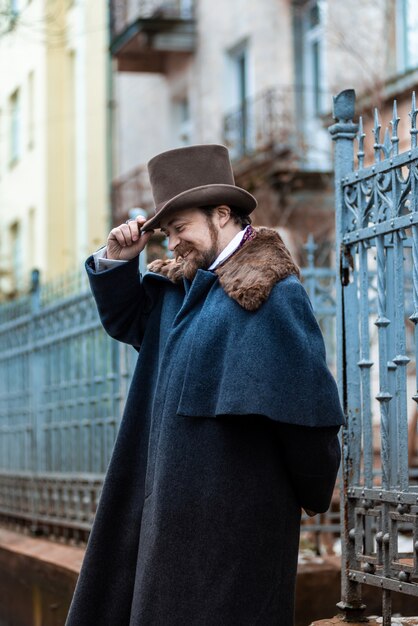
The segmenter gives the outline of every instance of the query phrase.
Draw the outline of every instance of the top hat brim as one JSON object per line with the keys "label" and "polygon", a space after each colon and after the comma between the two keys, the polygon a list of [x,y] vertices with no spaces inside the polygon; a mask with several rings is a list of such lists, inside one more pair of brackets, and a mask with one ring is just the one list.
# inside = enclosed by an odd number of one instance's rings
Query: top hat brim
{"label": "top hat brim", "polygon": [[183,209],[203,207],[213,205],[229,205],[244,215],[250,214],[257,207],[257,201],[250,193],[243,189],[234,185],[222,184],[211,184],[189,189],[177,195],[156,207],[156,215],[143,224],[141,231],[147,231],[159,228],[161,219],[169,214]]}

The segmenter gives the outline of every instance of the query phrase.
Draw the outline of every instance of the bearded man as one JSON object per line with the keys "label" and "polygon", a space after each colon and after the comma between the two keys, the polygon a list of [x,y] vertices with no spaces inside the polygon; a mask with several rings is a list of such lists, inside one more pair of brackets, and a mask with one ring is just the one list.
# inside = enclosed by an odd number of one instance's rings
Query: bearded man
{"label": "bearded man", "polygon": [[[334,381],[326,365],[323,340],[307,296],[298,278],[299,272],[277,232],[251,226],[249,215],[257,205],[254,196],[235,185],[227,149],[217,145],[199,145],[168,151],[153,158],[148,165],[157,214],[147,221],[139,217],[110,231],[106,249],[87,260],[87,269],[103,326],[110,335],[137,348],[139,355],[117,441],[106,479],[68,620],[67,626],[292,626],[301,507],[313,513],[328,509],[341,456],[337,434],[343,418]],[[174,259],[154,262],[142,278],[138,272],[138,257],[155,228],[162,228]]]}

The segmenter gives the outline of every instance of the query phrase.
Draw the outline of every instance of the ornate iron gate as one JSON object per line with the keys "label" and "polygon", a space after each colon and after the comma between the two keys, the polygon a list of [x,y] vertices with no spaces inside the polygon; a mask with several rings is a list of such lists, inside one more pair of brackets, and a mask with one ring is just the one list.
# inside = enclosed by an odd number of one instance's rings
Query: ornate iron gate
{"label": "ornate iron gate", "polygon": [[[391,595],[393,591],[418,596],[418,485],[408,467],[408,416],[417,410],[418,298],[418,157],[416,120],[418,112],[413,95],[410,116],[410,150],[399,155],[398,123],[397,108],[394,102],[391,130],[387,130],[381,143],[381,128],[377,110],[374,121],[374,164],[364,168],[365,153],[363,125],[354,123],[355,92],[347,89],[334,99],[334,125],[329,129],[335,144],[336,206],[336,236],[340,275],[337,288],[338,379],[347,420],[343,434],[342,563],[342,598],[340,606],[349,622],[361,619],[365,608],[361,600],[361,585],[374,585],[382,590],[383,625],[391,624]],[[354,168],[354,139],[358,143],[357,164]]]}

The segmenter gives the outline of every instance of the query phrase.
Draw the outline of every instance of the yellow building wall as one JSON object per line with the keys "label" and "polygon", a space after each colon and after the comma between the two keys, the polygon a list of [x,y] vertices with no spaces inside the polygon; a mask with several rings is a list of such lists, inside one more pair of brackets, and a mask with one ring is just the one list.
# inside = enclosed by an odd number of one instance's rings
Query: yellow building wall
{"label": "yellow building wall", "polygon": [[[54,274],[60,274],[74,268],[80,268],[86,256],[102,244],[106,237],[109,223],[108,191],[106,166],[107,152],[106,126],[107,122],[107,26],[106,5],[104,1],[91,3],[85,0],[74,4],[61,13],[59,27],[66,33],[64,47],[54,45],[57,25],[50,26],[47,59],[47,97],[50,120],[58,120],[49,126],[48,147],[48,228],[52,235],[47,241],[48,257],[55,260]],[[56,5],[56,0],[49,0],[49,4]]]}
{"label": "yellow building wall", "polygon": [[47,0],[46,9],[48,14],[53,12],[55,19],[46,24],[47,41],[46,54],[46,97],[48,124],[46,128],[46,200],[47,208],[45,228],[48,234],[46,241],[46,256],[48,261],[47,276],[51,277],[64,273],[74,266],[77,243],[75,238],[74,221],[74,189],[76,184],[72,140],[74,124],[74,113],[71,75],[66,36],[67,13],[64,1],[58,11],[56,0]]}
{"label": "yellow building wall", "polygon": [[109,70],[108,61],[107,2],[88,2],[86,9],[86,26],[90,34],[87,43],[87,57],[89,61],[86,67],[86,75],[88,90],[88,113],[87,134],[88,156],[87,160],[89,185],[88,190],[88,249],[82,252],[90,253],[99,247],[107,237],[111,222],[111,212],[109,191],[110,187],[108,164],[108,160],[110,152],[110,129],[107,133],[108,123],[108,107],[112,104],[109,102],[108,83]]}
{"label": "yellow building wall", "polygon": [[[21,0],[20,14],[0,41],[0,299],[14,296],[26,289],[31,270],[35,267],[41,270],[43,281],[81,269],[86,256],[101,245],[106,238],[110,221],[107,174],[107,71],[108,65],[106,0],[69,2],[65,0]],[[20,122],[21,145],[19,157],[14,164],[10,162],[11,124],[10,99],[18,89],[21,99]],[[22,279],[16,284],[17,273]],[[15,268],[19,260],[19,273]]]}

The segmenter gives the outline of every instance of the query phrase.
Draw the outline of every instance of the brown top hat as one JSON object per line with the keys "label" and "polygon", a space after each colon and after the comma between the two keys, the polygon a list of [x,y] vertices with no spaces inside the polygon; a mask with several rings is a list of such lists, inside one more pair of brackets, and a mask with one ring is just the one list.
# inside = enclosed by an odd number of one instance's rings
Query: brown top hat
{"label": "brown top hat", "polygon": [[257,207],[257,201],[248,191],[236,186],[227,148],[221,145],[210,144],[184,147],[163,152],[149,161],[148,169],[155,205],[155,216],[148,220],[142,227],[143,231],[158,228],[161,218],[169,213],[187,208],[225,204],[233,207],[244,215],[250,214]]}

